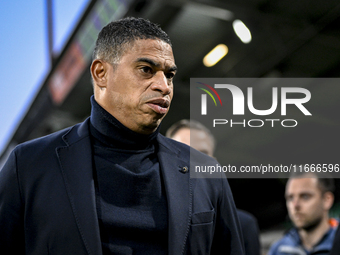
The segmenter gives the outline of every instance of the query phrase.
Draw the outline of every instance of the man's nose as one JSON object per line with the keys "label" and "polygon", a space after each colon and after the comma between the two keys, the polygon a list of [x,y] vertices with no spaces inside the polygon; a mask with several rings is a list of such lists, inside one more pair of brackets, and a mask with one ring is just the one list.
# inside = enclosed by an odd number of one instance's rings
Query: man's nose
{"label": "man's nose", "polygon": [[300,207],[300,200],[298,199],[294,199],[293,201],[293,205],[294,209],[299,209]]}
{"label": "man's nose", "polygon": [[172,88],[168,85],[170,85],[168,80],[164,73],[165,72],[159,71],[155,74],[153,83],[151,87],[153,90],[160,91],[163,95],[167,95],[171,93]]}

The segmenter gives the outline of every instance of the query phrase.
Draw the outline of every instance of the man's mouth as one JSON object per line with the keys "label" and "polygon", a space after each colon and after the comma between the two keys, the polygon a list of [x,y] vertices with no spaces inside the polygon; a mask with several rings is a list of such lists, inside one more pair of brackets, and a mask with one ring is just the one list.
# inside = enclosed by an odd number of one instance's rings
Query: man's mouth
{"label": "man's mouth", "polygon": [[170,105],[170,101],[168,99],[162,98],[156,98],[147,102],[147,105],[151,108],[157,113],[163,115],[167,113]]}
{"label": "man's mouth", "polygon": [[300,220],[303,218],[303,215],[299,213],[297,214],[296,215],[295,213],[294,218]]}

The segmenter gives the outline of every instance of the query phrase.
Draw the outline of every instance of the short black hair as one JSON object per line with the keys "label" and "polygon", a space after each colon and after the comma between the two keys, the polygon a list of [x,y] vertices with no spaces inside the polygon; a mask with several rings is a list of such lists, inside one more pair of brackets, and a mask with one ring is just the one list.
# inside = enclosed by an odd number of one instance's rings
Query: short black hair
{"label": "short black hair", "polygon": [[118,63],[121,57],[124,53],[128,46],[132,46],[133,42],[139,39],[156,39],[161,40],[167,43],[171,46],[171,42],[169,37],[157,24],[153,23],[148,20],[141,18],[128,17],[122,19],[111,22],[104,27],[100,32],[98,36],[93,54],[93,59],[102,59],[112,64],[112,65]]}
{"label": "short black hair", "polygon": [[329,173],[325,172],[321,172],[313,171],[315,172],[308,171],[310,172],[304,171],[298,171],[296,172],[292,172],[289,178],[289,179],[296,178],[302,178],[306,176],[304,175],[311,175],[312,177],[316,177],[318,180],[319,186],[322,193],[329,192],[335,193],[335,183],[333,178]]}

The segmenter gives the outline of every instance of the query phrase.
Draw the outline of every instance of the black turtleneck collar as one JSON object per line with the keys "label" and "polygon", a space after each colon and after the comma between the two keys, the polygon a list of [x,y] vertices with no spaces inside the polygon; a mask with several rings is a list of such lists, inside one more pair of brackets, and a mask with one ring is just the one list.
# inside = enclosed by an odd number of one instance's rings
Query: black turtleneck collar
{"label": "black turtleneck collar", "polygon": [[142,150],[146,149],[153,148],[159,131],[159,126],[155,132],[149,135],[140,134],[133,131],[126,127],[97,103],[92,95],[91,100],[92,107],[90,120],[91,126],[91,134],[95,139],[95,144],[100,145],[107,147],[120,149],[131,150]]}

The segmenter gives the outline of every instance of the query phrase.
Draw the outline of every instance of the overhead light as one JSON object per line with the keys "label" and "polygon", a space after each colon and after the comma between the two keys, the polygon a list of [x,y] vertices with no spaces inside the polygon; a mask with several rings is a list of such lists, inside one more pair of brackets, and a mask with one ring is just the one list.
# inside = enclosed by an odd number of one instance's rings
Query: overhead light
{"label": "overhead light", "polygon": [[213,66],[223,58],[228,52],[228,48],[227,46],[223,44],[219,44],[206,55],[203,60],[203,64],[207,67],[211,67]]}
{"label": "overhead light", "polygon": [[242,21],[237,19],[233,21],[233,28],[236,34],[240,39],[243,43],[247,44],[247,43],[251,42],[252,38],[250,30],[247,27]]}
{"label": "overhead light", "polygon": [[187,10],[197,12],[195,13],[199,14],[227,21],[231,21],[232,20],[234,16],[233,12],[230,11],[222,8],[216,7],[209,5],[192,2],[190,2],[185,6]]}

